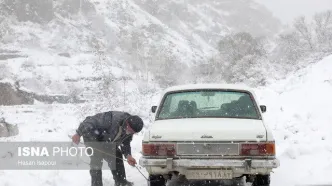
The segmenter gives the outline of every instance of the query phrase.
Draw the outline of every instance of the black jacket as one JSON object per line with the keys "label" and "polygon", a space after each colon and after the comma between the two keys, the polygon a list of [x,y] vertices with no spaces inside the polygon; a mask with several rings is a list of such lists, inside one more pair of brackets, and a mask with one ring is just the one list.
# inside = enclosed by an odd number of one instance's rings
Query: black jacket
{"label": "black jacket", "polygon": [[123,124],[125,119],[131,115],[125,112],[115,111],[110,111],[108,112],[100,113],[95,115],[86,117],[86,119],[81,123],[76,131],[79,135],[90,141],[94,141],[115,142],[120,146],[124,156],[131,155],[131,148],[130,143],[132,140],[132,135],[127,135],[125,131],[125,125],[122,129],[122,134],[114,141],[114,139],[118,133],[121,125]]}

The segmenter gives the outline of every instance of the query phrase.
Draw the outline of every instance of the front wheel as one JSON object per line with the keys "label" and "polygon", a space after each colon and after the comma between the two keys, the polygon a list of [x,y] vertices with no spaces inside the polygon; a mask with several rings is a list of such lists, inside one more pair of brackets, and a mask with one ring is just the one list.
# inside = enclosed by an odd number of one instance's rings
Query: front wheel
{"label": "front wheel", "polygon": [[270,175],[258,175],[256,176],[255,176],[252,186],[270,186]]}
{"label": "front wheel", "polygon": [[166,186],[166,182],[165,178],[161,175],[149,175],[148,186]]}

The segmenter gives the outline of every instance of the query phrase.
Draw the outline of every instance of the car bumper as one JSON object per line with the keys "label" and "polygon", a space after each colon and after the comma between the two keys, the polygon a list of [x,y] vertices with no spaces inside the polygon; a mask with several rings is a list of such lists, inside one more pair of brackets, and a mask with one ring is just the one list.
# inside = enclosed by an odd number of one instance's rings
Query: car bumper
{"label": "car bumper", "polygon": [[152,159],[141,157],[139,163],[141,166],[146,168],[148,172],[153,173],[167,173],[171,171],[176,171],[185,173],[189,169],[216,169],[220,168],[231,169],[235,175],[250,174],[267,174],[271,172],[273,168],[276,168],[280,166],[280,163],[278,159],[261,160],[257,159],[247,159],[243,160],[229,159]]}

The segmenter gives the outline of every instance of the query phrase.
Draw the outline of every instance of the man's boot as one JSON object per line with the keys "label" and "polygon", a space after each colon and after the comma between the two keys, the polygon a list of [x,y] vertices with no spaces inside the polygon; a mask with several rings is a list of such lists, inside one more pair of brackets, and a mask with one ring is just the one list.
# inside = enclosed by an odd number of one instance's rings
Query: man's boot
{"label": "man's boot", "polygon": [[102,177],[102,171],[100,170],[90,170],[91,180],[91,186],[103,186]]}

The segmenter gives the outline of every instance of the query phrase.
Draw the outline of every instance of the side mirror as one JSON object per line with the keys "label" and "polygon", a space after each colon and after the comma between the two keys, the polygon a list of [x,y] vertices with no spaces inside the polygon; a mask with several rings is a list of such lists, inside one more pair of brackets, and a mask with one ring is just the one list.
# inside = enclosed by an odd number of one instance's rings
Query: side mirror
{"label": "side mirror", "polygon": [[268,108],[264,105],[260,105],[260,110],[261,108],[262,113],[265,113],[267,109]]}
{"label": "side mirror", "polygon": [[157,107],[157,106],[152,106],[151,110],[153,114],[154,112],[155,114]]}

